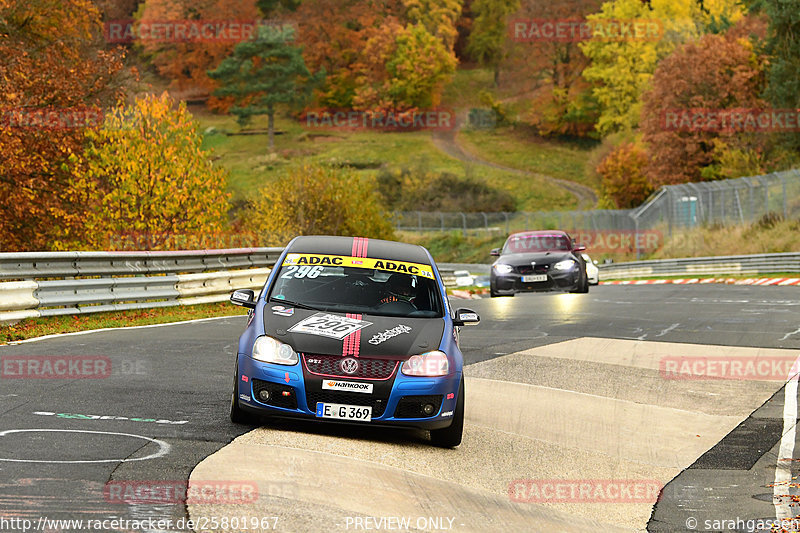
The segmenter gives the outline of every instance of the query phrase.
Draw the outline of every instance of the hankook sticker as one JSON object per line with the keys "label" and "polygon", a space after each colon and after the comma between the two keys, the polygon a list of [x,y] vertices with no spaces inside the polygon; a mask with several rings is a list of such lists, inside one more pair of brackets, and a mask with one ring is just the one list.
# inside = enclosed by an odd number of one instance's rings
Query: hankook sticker
{"label": "hankook sticker", "polygon": [[294,333],[303,333],[342,340],[350,334],[360,330],[373,324],[370,322],[361,320],[322,312],[312,315],[292,326],[288,331]]}

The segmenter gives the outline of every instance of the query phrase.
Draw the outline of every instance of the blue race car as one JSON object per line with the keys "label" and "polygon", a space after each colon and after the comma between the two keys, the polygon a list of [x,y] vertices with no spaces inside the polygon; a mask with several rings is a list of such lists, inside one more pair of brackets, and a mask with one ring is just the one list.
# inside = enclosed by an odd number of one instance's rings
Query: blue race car
{"label": "blue race car", "polygon": [[256,416],[303,418],[339,422],[408,427],[430,430],[432,444],[443,447],[457,447],[462,439],[464,404],[463,358],[458,345],[459,327],[481,321],[476,312],[467,309],[451,310],[440,275],[429,252],[424,247],[395,242],[348,237],[308,236],[294,238],[287,246],[257,299],[251,290],[235,290],[230,302],[250,309],[248,325],[239,342],[230,412],[233,423],[251,423]]}

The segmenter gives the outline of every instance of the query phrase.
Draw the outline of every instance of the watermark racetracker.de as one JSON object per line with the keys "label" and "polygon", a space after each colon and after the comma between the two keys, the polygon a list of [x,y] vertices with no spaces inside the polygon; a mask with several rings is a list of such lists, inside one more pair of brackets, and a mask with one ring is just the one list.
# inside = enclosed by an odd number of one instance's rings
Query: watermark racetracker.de
{"label": "watermark racetracker.de", "polygon": [[759,356],[745,357],[723,356],[698,356],[694,357],[674,356],[662,358],[659,362],[659,371],[663,379],[670,380],[741,380],[774,381],[784,382],[798,372],[797,356]]}
{"label": "watermark racetracker.de", "polygon": [[519,503],[644,503],[651,504],[657,501],[664,485],[656,480],[626,479],[518,479],[511,482],[508,487],[508,493],[511,501]]}
{"label": "watermark racetracker.de", "polygon": [[102,379],[109,378],[112,373],[112,363],[110,358],[106,356],[62,356],[58,355],[46,356],[37,356],[21,355],[19,356],[3,356],[0,360],[0,378],[7,379]]}
{"label": "watermark racetracker.de", "polygon": [[615,42],[628,41],[660,41],[664,35],[663,26],[659,20],[639,19],[608,19],[596,20],[531,18],[510,20],[508,27],[509,36],[513,41],[522,43],[531,42],[556,42],[560,43],[583,42],[590,40],[598,40]]}

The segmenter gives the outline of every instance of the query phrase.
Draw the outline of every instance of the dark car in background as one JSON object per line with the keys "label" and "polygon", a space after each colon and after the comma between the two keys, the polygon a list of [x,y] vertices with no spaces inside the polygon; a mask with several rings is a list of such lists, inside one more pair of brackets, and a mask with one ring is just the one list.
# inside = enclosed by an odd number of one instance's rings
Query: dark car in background
{"label": "dark car in background", "polygon": [[567,233],[562,231],[548,230],[546,231],[528,231],[511,234],[506,241],[502,249],[492,249],[491,255],[497,257],[491,268],[490,279],[490,293],[491,297],[510,296],[520,292],[565,291],[576,293],[588,293],[589,287],[585,261],[581,253],[585,250],[585,246],[577,245]]}

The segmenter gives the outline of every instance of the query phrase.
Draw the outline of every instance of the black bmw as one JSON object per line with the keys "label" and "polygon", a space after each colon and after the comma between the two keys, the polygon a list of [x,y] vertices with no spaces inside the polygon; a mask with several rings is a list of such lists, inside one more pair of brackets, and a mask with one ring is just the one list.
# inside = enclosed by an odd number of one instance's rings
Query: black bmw
{"label": "black bmw", "polygon": [[530,231],[515,233],[509,236],[502,249],[493,249],[490,254],[498,258],[492,266],[490,276],[490,293],[492,297],[503,296],[512,296],[518,292],[563,291],[578,293],[588,293],[589,287],[585,264],[580,252],[586,250],[584,246],[576,245],[567,233],[560,231]]}

